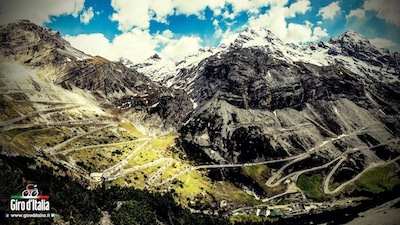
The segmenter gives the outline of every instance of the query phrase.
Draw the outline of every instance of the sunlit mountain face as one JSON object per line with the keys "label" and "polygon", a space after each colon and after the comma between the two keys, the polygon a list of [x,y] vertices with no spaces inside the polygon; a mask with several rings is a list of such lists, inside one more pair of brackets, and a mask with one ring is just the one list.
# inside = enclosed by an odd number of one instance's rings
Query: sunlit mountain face
{"label": "sunlit mountain face", "polygon": [[1,224],[67,224],[332,224],[395,224],[399,220],[400,166],[400,74],[399,35],[400,17],[395,1],[368,0],[364,1],[234,1],[100,1],[29,1],[19,0],[0,3],[0,132]]}

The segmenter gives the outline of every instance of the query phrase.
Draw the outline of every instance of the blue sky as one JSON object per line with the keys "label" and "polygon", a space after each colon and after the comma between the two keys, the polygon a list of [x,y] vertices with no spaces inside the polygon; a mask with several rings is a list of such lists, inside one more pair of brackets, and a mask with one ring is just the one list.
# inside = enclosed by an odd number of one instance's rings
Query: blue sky
{"label": "blue sky", "polygon": [[388,48],[391,52],[400,51],[400,13],[397,6],[397,0],[233,0],[54,0],[22,0],[6,1],[2,0],[0,4],[0,23],[4,24],[19,19],[27,19],[58,31],[74,46],[92,55],[101,55],[112,60],[117,60],[120,56],[139,63],[155,53],[168,57],[181,57],[205,46],[217,46],[222,42],[229,41],[245,28],[255,26],[266,27],[284,41],[300,44],[312,41],[327,40],[331,37],[337,36],[349,29],[354,29],[369,39],[371,43],[379,47]]}

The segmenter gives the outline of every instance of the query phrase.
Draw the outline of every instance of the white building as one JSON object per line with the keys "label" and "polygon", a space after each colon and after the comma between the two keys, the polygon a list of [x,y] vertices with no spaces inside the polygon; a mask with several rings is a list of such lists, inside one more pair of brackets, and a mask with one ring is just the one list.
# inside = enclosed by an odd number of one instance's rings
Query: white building
{"label": "white building", "polygon": [[90,177],[94,179],[95,180],[100,182],[102,180],[103,174],[104,173],[94,172],[92,173],[90,173]]}

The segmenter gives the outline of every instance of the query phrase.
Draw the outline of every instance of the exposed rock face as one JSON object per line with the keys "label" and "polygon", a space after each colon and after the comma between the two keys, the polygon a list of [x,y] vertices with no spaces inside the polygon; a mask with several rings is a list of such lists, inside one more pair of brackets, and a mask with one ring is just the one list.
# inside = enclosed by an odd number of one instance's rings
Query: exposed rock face
{"label": "exposed rock face", "polygon": [[155,85],[151,80],[134,70],[126,68],[124,65],[112,62],[99,56],[87,59],[72,62],[67,65],[67,71],[65,75],[57,79],[56,82],[66,87],[69,85],[73,85],[82,89],[90,90],[99,92],[105,95],[111,95],[114,93],[130,93],[134,91],[138,93],[145,92],[153,88],[159,89],[160,87]]}
{"label": "exposed rock face", "polygon": [[[0,50],[1,55],[7,60],[17,61],[33,68],[38,69],[43,79],[53,82],[71,90],[75,87],[82,89],[91,91],[102,104],[110,104],[120,109],[127,110],[142,111],[149,114],[154,114],[160,116],[165,123],[165,127],[177,127],[192,108],[192,104],[186,94],[172,89],[166,88],[154,82],[144,75],[133,69],[125,67],[122,63],[116,62],[112,62],[99,56],[92,57],[74,48],[57,33],[24,20],[7,25],[0,30],[1,43]],[[151,107],[156,104],[158,107]],[[134,98],[134,102],[130,101]]]}
{"label": "exposed rock face", "polygon": [[[179,75],[185,78],[195,78],[190,85],[190,97],[199,104],[181,130],[181,142],[193,158],[208,162],[229,163],[262,161],[293,156],[316,148],[320,149],[308,163],[310,165],[323,162],[328,162],[349,149],[365,146],[366,150],[360,152],[348,166],[353,165],[354,170],[361,170],[371,162],[400,155],[398,142],[394,141],[385,146],[385,150],[379,151],[375,148],[368,147],[396,139],[400,135],[399,98],[399,81],[390,84],[359,76],[340,65],[320,66],[303,62],[290,63],[279,59],[273,55],[256,48],[236,48],[224,53],[215,55],[202,61],[199,66]],[[375,144],[357,135],[369,135]]]}
{"label": "exposed rock face", "polygon": [[189,95],[200,104],[214,98],[222,99],[235,106],[240,108],[265,109],[273,110],[287,107],[296,108],[300,108],[308,101],[312,99],[319,99],[328,98],[333,94],[337,96],[361,96],[363,93],[363,87],[360,81],[356,79],[355,75],[343,68],[331,66],[318,67],[307,63],[302,63],[290,64],[270,56],[259,49],[240,48],[218,56],[213,56],[202,62],[203,71],[199,74],[191,87],[193,90]]}
{"label": "exposed rock face", "polygon": [[89,58],[90,56],[72,47],[66,40],[62,39],[59,33],[32,23],[26,20],[23,20],[3,26],[0,31],[1,43],[0,53],[2,57],[6,57],[33,67],[45,69],[47,67],[54,66],[61,67],[66,63],[72,60]]}
{"label": "exposed rock face", "polygon": [[188,95],[184,91],[180,90],[166,89],[167,90],[160,89],[158,90],[154,88],[144,94],[140,94],[128,95],[123,97],[116,100],[115,103],[121,110],[139,110],[144,112],[150,115],[155,114],[159,116],[163,119],[159,125],[163,125],[165,123],[166,128],[178,128],[182,125],[182,121],[188,114],[193,108],[193,104],[190,100]]}

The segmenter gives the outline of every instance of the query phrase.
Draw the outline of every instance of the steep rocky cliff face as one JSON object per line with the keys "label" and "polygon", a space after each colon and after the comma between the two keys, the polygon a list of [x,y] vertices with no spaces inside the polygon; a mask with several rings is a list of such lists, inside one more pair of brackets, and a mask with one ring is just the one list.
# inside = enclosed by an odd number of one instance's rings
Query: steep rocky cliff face
{"label": "steep rocky cliff face", "polygon": [[237,107],[247,109],[266,109],[273,110],[287,107],[296,108],[302,108],[305,102],[314,99],[322,99],[330,98],[332,94],[337,97],[344,96],[361,96],[363,93],[363,87],[361,81],[357,80],[356,75],[341,67],[329,66],[318,67],[308,63],[299,62],[291,64],[276,58],[257,49],[243,48],[233,50],[221,55],[209,57],[206,61],[202,62],[203,69],[190,87],[194,90],[189,94],[194,100],[200,104],[214,98],[222,99]]}

